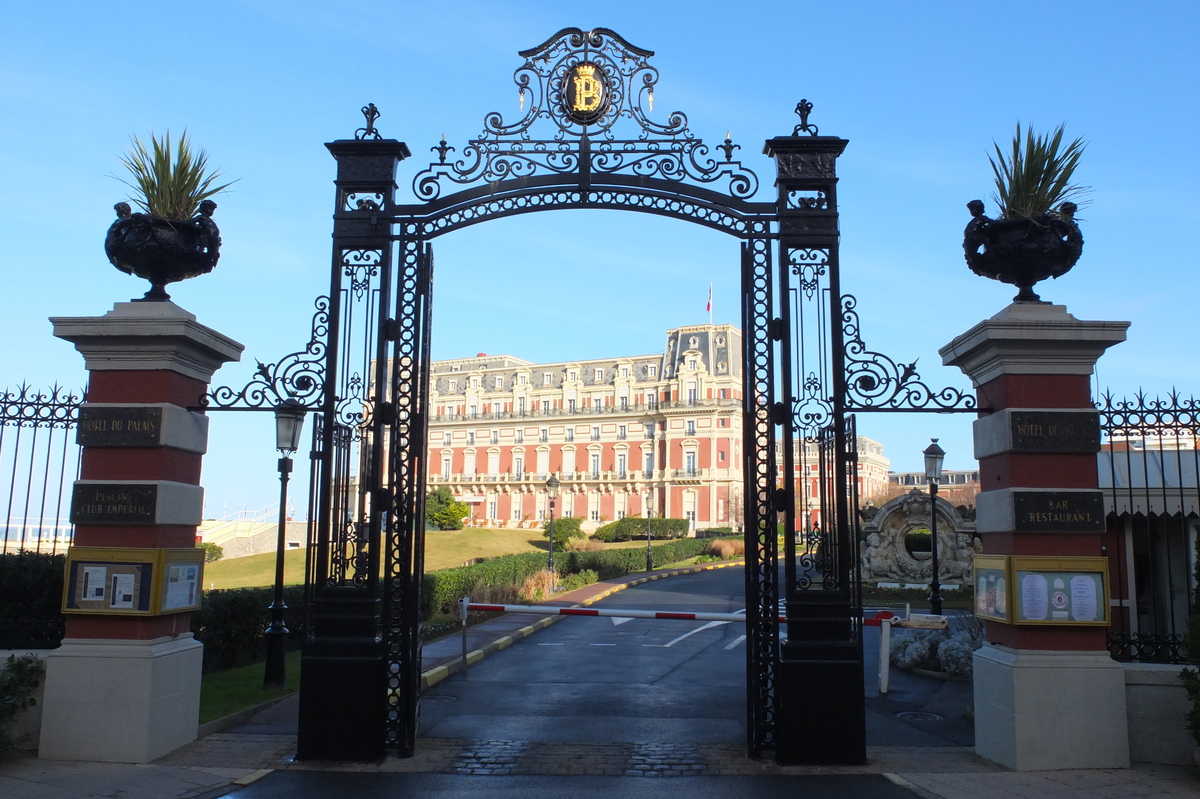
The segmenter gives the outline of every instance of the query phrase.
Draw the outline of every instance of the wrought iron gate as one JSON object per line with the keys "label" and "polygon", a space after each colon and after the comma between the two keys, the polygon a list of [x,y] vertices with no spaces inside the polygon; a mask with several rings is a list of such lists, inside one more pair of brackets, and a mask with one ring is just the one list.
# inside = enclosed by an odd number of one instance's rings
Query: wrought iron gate
{"label": "wrought iron gate", "polygon": [[[672,217],[719,230],[741,241],[746,551],[748,752],[755,758],[772,749],[782,759],[809,746],[797,731],[808,726],[809,710],[785,699],[779,670],[800,668],[790,683],[847,660],[861,673],[855,546],[855,410],[973,410],[969,401],[951,390],[932,395],[914,372],[866,349],[858,337],[853,298],[840,293],[835,161],[848,142],[820,134],[808,120],[812,105],[804,100],[796,108],[801,124],[765,144],[776,169],[774,201],[754,201],[759,178],[732,155],[742,147],[729,139],[712,147],[690,132],[685,114],[672,111],[661,124],[650,117],[658,74],[646,51],[603,29],[566,29],[523,53],[514,77],[522,103],[521,118],[509,123],[500,112],[485,114],[483,131],[459,150],[443,139],[429,149],[438,156],[413,178],[414,203],[397,200],[396,169],[411,154],[405,143],[381,137],[375,105],[363,107],[366,123],[353,137],[326,145],[338,162],[330,294],[318,300],[312,339],[306,349],[260,370],[255,382],[240,391],[215,390],[212,407],[266,407],[285,398],[297,399],[316,414],[308,578],[311,624],[302,659],[300,758],[374,759],[387,748],[412,755],[419,712],[421,593],[433,264],[432,239],[486,220],[538,211],[581,208],[635,211]],[[820,545],[797,555],[798,518],[791,471],[813,444],[822,461]],[[861,684],[840,675],[821,688],[848,723],[826,762],[857,762],[865,757]],[[782,642],[777,621],[780,520],[784,531],[788,643]]]}

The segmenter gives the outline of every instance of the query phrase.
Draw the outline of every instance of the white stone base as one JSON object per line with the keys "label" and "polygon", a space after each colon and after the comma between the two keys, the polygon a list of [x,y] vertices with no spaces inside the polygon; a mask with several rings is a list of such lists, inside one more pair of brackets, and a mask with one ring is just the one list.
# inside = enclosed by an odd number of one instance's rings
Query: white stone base
{"label": "white stone base", "polygon": [[1125,669],[1105,652],[1015,650],[1007,647],[986,645],[974,654],[974,699],[976,752],[983,757],[1018,771],[1094,768],[1129,768],[1130,756],[1126,706]]}
{"label": "white stone base", "polygon": [[148,763],[197,738],[203,646],[188,633],[175,637],[165,637],[149,641],[65,639],[61,647],[46,654],[46,686],[38,757],[45,759],[137,763]]}

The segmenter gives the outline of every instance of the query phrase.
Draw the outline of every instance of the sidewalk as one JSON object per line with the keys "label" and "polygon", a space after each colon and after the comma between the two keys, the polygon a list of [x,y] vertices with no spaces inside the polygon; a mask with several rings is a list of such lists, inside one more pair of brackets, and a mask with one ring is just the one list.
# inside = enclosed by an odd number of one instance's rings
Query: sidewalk
{"label": "sidewalk", "polygon": [[[406,759],[391,757],[379,764],[318,764],[293,762],[298,697],[294,695],[241,719],[224,720],[205,726],[200,739],[149,765],[110,764],[39,760],[29,753],[9,753],[0,758],[0,797],[11,799],[58,799],[63,796],[132,799],[214,799],[276,771],[332,771],[389,774],[545,775],[550,776],[587,775],[613,777],[740,777],[880,774],[920,796],[947,799],[976,799],[981,796],[1065,799],[1144,797],[1200,797],[1200,769],[1139,764],[1128,770],[1092,770],[1013,773],[980,758],[965,747],[870,746],[867,765],[852,767],[782,767],[770,762],[748,760],[742,747],[681,744],[643,745],[604,743],[548,746],[509,741],[470,741],[422,738],[415,757]],[[512,613],[468,628],[468,662],[475,663],[564,617],[555,616],[532,620]],[[679,574],[741,564],[715,564],[654,572],[646,576],[605,581],[555,597],[553,605],[591,604],[626,587]],[[461,668],[462,638],[456,634],[423,646],[424,686],[431,687]],[[947,685],[948,694],[964,689]]]}

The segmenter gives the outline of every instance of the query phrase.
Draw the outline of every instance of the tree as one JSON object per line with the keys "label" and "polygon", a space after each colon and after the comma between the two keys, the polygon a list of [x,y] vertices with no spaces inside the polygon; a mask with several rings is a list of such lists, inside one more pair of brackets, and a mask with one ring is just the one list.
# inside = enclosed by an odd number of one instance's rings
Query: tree
{"label": "tree", "polygon": [[441,487],[428,494],[426,502],[426,523],[442,530],[457,530],[463,527],[463,520],[470,512],[470,508],[466,503],[455,500],[449,488]]}
{"label": "tree", "polygon": [[[554,545],[557,550],[564,550],[569,540],[576,538],[584,538],[585,535],[581,528],[582,519],[577,517],[565,516],[553,520]],[[549,538],[549,523],[548,519],[543,525],[544,537]]]}
{"label": "tree", "polygon": [[201,543],[196,546],[205,551],[204,563],[212,563],[218,561],[223,558],[223,548],[215,543]]}

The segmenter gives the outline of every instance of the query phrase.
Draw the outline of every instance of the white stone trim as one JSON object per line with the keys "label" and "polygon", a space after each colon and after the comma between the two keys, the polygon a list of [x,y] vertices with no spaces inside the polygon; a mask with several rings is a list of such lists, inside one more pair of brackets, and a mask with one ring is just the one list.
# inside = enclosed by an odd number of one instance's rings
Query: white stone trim
{"label": "white stone trim", "polygon": [[245,346],[198,322],[195,316],[171,302],[129,302],[115,304],[113,310],[101,317],[52,317],[54,336],[72,342],[84,358],[88,371],[126,370],[131,371],[173,371],[207,383],[222,364],[239,360]]}
{"label": "white stone trim", "polygon": [[1069,314],[1064,306],[1038,303],[1013,303],[994,316],[976,325],[939,350],[945,365],[958,367],[969,376],[976,387],[1006,374],[1092,375],[1096,361],[1106,349],[1125,340],[1129,322],[1082,321]]}

